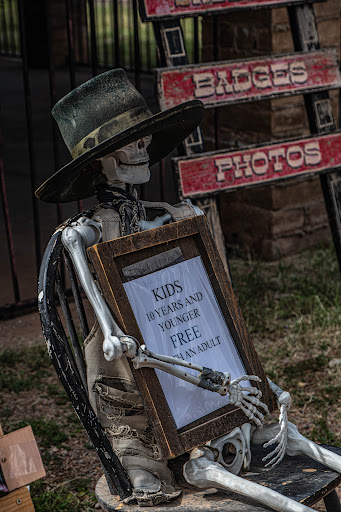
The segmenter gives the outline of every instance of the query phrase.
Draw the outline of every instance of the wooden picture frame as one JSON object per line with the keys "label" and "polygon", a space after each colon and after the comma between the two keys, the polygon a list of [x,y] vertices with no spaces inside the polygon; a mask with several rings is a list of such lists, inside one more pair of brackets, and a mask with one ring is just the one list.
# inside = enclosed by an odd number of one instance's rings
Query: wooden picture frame
{"label": "wooden picture frame", "polygon": [[[216,303],[231,336],[247,374],[261,377],[261,383],[257,385],[263,393],[262,399],[272,411],[275,406],[274,397],[268,385],[267,380],[239,309],[236,298],[214,243],[204,216],[197,216],[178,222],[95,245],[88,249],[88,253],[97,274],[103,293],[115,319],[122,330],[148,346],[148,340],[144,339],[138,322],[127,296],[125,285],[141,278],[155,279],[157,272],[169,271],[176,272],[182,263],[190,268],[194,263],[204,266]],[[169,459],[180,455],[201,444],[225,434],[249,420],[240,409],[230,405],[225,405],[179,428],[166,397],[155,370],[146,367],[136,371],[131,365],[141,396],[163,456]],[[204,392],[221,398],[218,394],[203,390]],[[193,390],[201,389],[193,386]]]}

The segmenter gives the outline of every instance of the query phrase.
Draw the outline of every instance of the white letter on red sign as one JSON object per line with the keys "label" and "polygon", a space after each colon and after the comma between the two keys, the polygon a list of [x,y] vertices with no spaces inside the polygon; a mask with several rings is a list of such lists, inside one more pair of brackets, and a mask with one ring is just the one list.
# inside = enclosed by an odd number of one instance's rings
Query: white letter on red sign
{"label": "white letter on red sign", "polygon": [[214,76],[211,72],[192,74],[192,79],[195,85],[194,96],[197,98],[205,98],[210,96],[214,94],[215,90],[214,83]]}
{"label": "white letter on red sign", "polygon": [[233,90],[232,85],[228,82],[227,77],[227,72],[225,71],[217,71],[217,80],[218,78],[216,89],[215,88],[216,95],[228,94],[233,92]]}
{"label": "white letter on red sign", "polygon": [[273,167],[275,172],[278,172],[282,170],[283,166],[283,165],[279,160],[280,157],[285,158],[285,152],[284,148],[280,147],[279,148],[275,148],[270,150],[269,153],[269,158],[270,162],[274,157],[275,161],[275,162]]}
{"label": "white letter on red sign", "polygon": [[[268,166],[268,158],[265,152],[259,151],[252,155],[252,166],[253,172],[257,175],[263,175],[266,173]],[[259,164],[258,162],[262,162],[263,160],[263,164]],[[256,164],[257,161],[257,166]]]}
{"label": "white letter on red sign", "polygon": [[256,66],[253,71],[252,73],[252,77],[253,83],[256,88],[261,89],[270,88],[272,85],[269,74],[269,66]]}
{"label": "white letter on red sign", "polygon": [[233,158],[233,162],[235,166],[234,173],[235,179],[239,179],[243,177],[243,169],[245,177],[252,177],[252,169],[250,164],[251,160],[251,155],[244,154],[246,155],[238,156],[234,156]]}
{"label": "white letter on red sign", "polygon": [[217,182],[224,181],[225,181],[225,175],[224,173],[232,168],[232,159],[229,157],[225,157],[227,158],[215,159],[214,163],[218,171],[216,175],[216,178]]}
{"label": "white letter on red sign", "polygon": [[190,0],[175,0],[175,5],[178,6],[182,7],[185,6],[189,6],[190,4]]}
{"label": "white letter on red sign", "polygon": [[[297,146],[292,146],[287,149],[286,157],[288,165],[293,168],[296,169],[302,167],[304,161],[304,157],[302,148],[300,146],[296,145]],[[298,155],[298,158],[294,158],[294,155]]]}
{"label": "white letter on red sign", "polygon": [[234,91],[237,92],[243,92],[248,90],[251,89],[252,84],[251,79],[251,75],[248,69],[246,68],[239,68],[241,69],[236,69],[232,70],[231,74],[234,81]]}
{"label": "white letter on red sign", "polygon": [[308,81],[308,75],[306,69],[305,63],[303,61],[301,62],[295,62],[291,63],[289,68],[290,70],[291,81],[294,85],[294,83],[302,84]]}
{"label": "white letter on red sign", "polygon": [[270,65],[271,70],[273,74],[273,82],[274,86],[277,86],[290,85],[290,77],[288,71],[288,63],[282,62],[284,63],[274,63]]}
{"label": "white letter on red sign", "polygon": [[319,142],[317,141],[313,141],[308,143],[304,145],[305,159],[305,164],[308,165],[316,165],[320,163],[322,159],[322,156],[320,150]]}

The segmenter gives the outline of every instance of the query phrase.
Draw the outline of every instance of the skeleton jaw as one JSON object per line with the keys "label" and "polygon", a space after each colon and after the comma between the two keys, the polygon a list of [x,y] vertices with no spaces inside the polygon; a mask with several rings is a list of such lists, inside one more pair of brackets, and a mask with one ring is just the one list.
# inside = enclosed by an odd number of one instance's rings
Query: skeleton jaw
{"label": "skeleton jaw", "polygon": [[149,161],[149,156],[148,159],[138,163],[126,163],[119,160],[115,162],[117,166],[116,171],[118,177],[123,183],[134,184],[143,184],[148,182],[150,178]]}
{"label": "skeleton jaw", "polygon": [[107,178],[108,185],[137,184],[142,184],[148,182],[150,178],[149,161],[149,156],[147,150],[148,145],[151,143],[152,137],[151,135],[133,142],[125,146],[105,157],[100,159],[103,168],[103,172]]}

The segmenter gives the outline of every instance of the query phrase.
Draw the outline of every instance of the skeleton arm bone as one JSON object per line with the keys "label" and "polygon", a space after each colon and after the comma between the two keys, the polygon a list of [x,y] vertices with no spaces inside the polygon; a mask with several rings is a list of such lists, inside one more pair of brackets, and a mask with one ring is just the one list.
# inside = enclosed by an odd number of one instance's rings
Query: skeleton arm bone
{"label": "skeleton arm bone", "polygon": [[103,348],[105,359],[110,360],[120,358],[124,353],[129,352],[134,348],[135,344],[131,345],[130,338],[125,336],[114,320],[106,303],[97,287],[89,269],[85,249],[101,240],[101,224],[85,217],[81,217],[75,225],[66,227],[63,231],[62,236],[62,242],[64,246],[68,251],[75,267],[82,286],[94,310],[104,336]]}
{"label": "skeleton arm bone", "polygon": [[[168,213],[165,214],[159,217],[157,217],[152,221],[141,220],[138,222],[140,230],[142,231],[162,226],[167,222],[171,221],[172,220],[172,216]],[[193,209],[194,212],[197,216],[204,215],[203,211],[198,207],[195,205],[193,205],[190,199],[185,199],[185,200],[180,203],[180,204],[184,204],[186,203],[190,204]]]}
{"label": "skeleton arm bone", "polygon": [[[228,392],[228,385],[230,382],[230,374],[219,372],[181,360],[177,358],[155,354],[146,349],[143,344],[138,351],[137,354],[132,360],[135,369],[138,369],[142,367],[149,367],[163,371],[188,382],[196,386],[215,391],[222,395],[226,395]],[[199,372],[199,376],[192,375],[175,367],[180,366],[195,370]]]}
{"label": "skeleton arm bone", "polygon": [[[132,360],[135,368],[148,367],[159,369],[199,387],[213,391],[223,395],[230,394],[229,403],[240,408],[249,419],[254,421],[260,427],[264,420],[264,416],[257,408],[263,409],[265,413],[269,412],[267,406],[260,401],[261,395],[261,391],[254,387],[243,388],[239,385],[241,381],[255,381],[260,382],[260,378],[256,376],[243,376],[232,381],[228,372],[219,372],[184,361],[177,358],[152,353],[143,345],[139,349],[136,355]],[[177,366],[186,367],[199,372],[199,376],[192,375],[175,367]],[[250,393],[247,396],[243,391]]]}
{"label": "skeleton arm bone", "polygon": [[153,221],[149,221],[143,220],[138,221],[139,227],[141,231],[148,230],[154,228],[163,226],[165,222],[167,222],[171,220],[172,219],[171,214],[167,213],[160,217],[156,217]]}

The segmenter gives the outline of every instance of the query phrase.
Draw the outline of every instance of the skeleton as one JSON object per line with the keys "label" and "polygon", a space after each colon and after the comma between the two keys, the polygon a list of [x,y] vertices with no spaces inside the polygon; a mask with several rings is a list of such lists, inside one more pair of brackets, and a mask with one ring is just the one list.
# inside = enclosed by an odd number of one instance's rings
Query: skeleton
{"label": "skeleton", "polygon": [[[228,394],[230,403],[241,409],[252,423],[246,423],[228,434],[192,451],[190,459],[184,466],[184,476],[189,483],[201,488],[217,488],[234,491],[250,497],[254,497],[274,510],[296,512],[303,512],[311,509],[269,489],[247,481],[237,476],[243,467],[246,471],[250,467],[251,455],[250,443],[261,444],[265,447],[277,444],[276,448],[263,459],[268,467],[276,466],[286,455],[305,454],[341,473],[341,457],[318,446],[299,434],[295,425],[289,422],[287,414],[291,403],[290,395],[269,380],[269,384],[277,399],[280,412],[279,425],[263,426],[264,416],[269,412],[266,405],[261,402],[261,392],[254,387],[243,388],[240,384],[244,381],[254,382],[261,380],[255,376],[243,376],[231,381],[230,375],[205,368],[174,358],[152,353],[144,345],[140,346],[138,341],[122,332],[112,317],[111,313],[93,279],[87,263],[86,248],[100,241],[102,230],[100,222],[82,216],[78,221],[63,229],[62,240],[73,261],[83,288],[94,310],[104,336],[103,351],[106,361],[120,360],[123,356],[131,358],[135,368],[150,367],[165,371],[177,377],[224,396]],[[146,183],[150,178],[148,149],[152,136],[147,136],[123,147],[100,160],[108,185],[125,189],[127,184]],[[153,221],[139,220],[140,231],[160,226],[172,219],[167,213]],[[235,456],[232,463],[227,463],[225,455],[227,447],[234,446]],[[186,369],[198,371],[198,376],[188,373]],[[196,214],[203,213],[197,209]]]}

